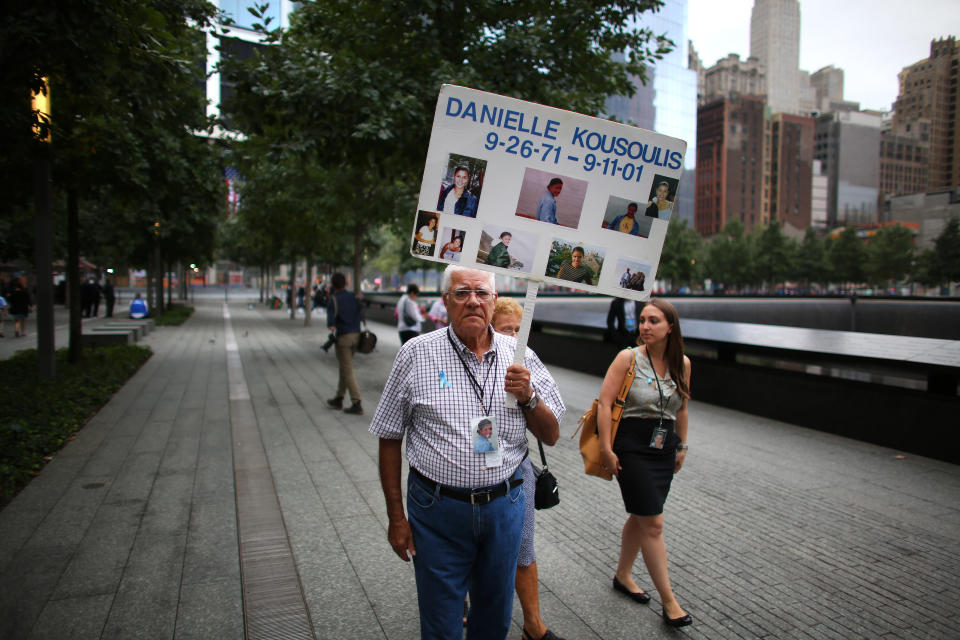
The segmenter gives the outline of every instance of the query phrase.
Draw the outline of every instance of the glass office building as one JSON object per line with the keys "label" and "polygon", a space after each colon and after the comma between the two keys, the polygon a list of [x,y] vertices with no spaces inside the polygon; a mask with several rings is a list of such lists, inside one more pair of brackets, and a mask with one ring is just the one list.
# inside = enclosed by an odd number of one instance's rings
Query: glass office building
{"label": "glass office building", "polygon": [[606,110],[607,116],[686,141],[685,169],[674,210],[678,217],[693,223],[694,180],[697,110],[697,72],[688,68],[689,41],[688,36],[688,0],[667,0],[659,12],[641,14],[642,25],[651,28],[655,34],[664,34],[674,42],[675,49],[648,68],[646,86],[635,80],[637,89],[633,97],[612,96],[607,99]]}
{"label": "glass office building", "polygon": [[[264,19],[255,17],[247,10],[256,3],[252,0],[218,0],[217,5],[221,12],[233,22],[229,24],[219,24],[207,33],[206,84],[207,114],[214,117],[221,117],[220,105],[231,100],[234,88],[229,79],[221,75],[219,68],[221,57],[236,59],[244,59],[250,57],[257,46],[262,46],[263,35],[252,28],[255,23],[264,24]],[[272,19],[266,26],[269,30],[289,26],[289,19],[297,4],[290,0],[271,0],[265,12],[264,18],[268,17]]]}

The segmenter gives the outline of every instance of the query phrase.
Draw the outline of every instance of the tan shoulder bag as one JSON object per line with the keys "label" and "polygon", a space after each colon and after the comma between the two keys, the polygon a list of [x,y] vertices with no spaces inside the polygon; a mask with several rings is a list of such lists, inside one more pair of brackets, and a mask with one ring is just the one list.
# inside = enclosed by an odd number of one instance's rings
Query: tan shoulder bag
{"label": "tan shoulder bag", "polygon": [[[600,477],[607,480],[612,480],[613,474],[604,468],[597,422],[599,400],[595,399],[590,407],[580,418],[578,427],[571,437],[571,440],[580,431],[580,441],[579,445],[585,468],[586,474]],[[619,423],[622,417],[625,402],[635,378],[636,356],[636,347],[633,351],[633,360],[629,369],[626,374],[620,391],[611,412],[611,446],[615,439]]]}

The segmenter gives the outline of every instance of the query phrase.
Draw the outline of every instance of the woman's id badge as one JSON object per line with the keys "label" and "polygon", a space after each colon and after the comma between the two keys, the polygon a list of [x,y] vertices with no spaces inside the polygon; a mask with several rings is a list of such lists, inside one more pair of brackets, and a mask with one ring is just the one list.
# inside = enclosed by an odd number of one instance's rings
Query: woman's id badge
{"label": "woman's id badge", "polygon": [[663,449],[666,438],[668,433],[667,429],[661,426],[659,426],[653,429],[649,446],[650,448],[659,449]]}

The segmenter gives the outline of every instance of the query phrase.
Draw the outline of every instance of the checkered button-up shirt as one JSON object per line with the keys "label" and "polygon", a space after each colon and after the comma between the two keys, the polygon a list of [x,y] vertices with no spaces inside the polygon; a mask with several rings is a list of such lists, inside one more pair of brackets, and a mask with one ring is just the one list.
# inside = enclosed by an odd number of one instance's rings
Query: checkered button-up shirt
{"label": "checkered button-up shirt", "polygon": [[[369,429],[371,433],[381,438],[400,439],[407,434],[407,459],[411,466],[438,483],[455,487],[473,489],[502,482],[513,475],[527,451],[526,420],[521,408],[506,409],[504,383],[507,368],[512,364],[516,343],[515,338],[492,332],[492,344],[480,362],[451,329],[440,329],[407,341],[398,354]],[[557,385],[535,353],[528,349],[525,355],[525,367],[530,370],[531,383],[538,396],[561,422],[565,409]],[[497,423],[499,444],[503,461],[503,466],[484,468],[484,455],[474,453],[471,420],[486,415],[492,415]],[[475,385],[467,371],[468,367],[478,385],[484,386],[483,408]]]}

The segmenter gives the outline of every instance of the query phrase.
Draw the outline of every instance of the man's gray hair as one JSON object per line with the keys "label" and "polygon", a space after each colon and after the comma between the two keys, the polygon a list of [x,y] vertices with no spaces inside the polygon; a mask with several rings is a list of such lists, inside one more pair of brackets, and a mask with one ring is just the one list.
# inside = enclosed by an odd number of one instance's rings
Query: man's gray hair
{"label": "man's gray hair", "polygon": [[448,292],[451,284],[452,274],[459,271],[463,271],[480,272],[489,278],[489,282],[492,292],[496,293],[496,282],[494,272],[475,269],[453,264],[449,264],[443,273],[441,289],[444,294]]}

